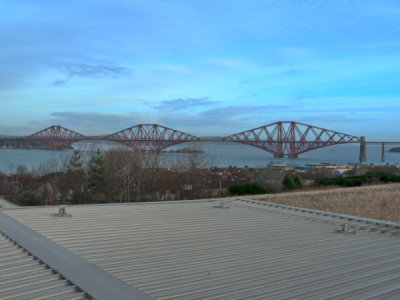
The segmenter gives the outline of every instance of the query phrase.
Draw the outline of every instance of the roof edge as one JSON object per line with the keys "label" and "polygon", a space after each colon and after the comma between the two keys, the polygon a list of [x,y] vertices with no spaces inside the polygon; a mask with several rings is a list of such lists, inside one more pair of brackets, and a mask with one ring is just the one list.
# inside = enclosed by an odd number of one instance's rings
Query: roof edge
{"label": "roof edge", "polygon": [[[400,223],[369,218],[337,213],[327,211],[317,210],[300,207],[292,206],[270,202],[241,197],[236,197],[232,197],[216,198],[212,198],[189,200],[156,201],[136,202],[122,202],[99,203],[79,204],[65,205],[68,207],[85,206],[89,206],[134,205],[168,204],[196,203],[207,202],[219,201],[224,200],[238,200],[251,203],[257,204],[261,204],[284,209],[298,211],[318,215],[329,216],[336,219],[346,219],[350,221],[354,221],[363,222],[371,224],[394,227],[400,230]],[[56,207],[59,205],[54,205],[50,206],[26,206],[8,207],[10,208],[3,207],[0,211],[5,211],[19,209],[29,209],[49,207]]]}
{"label": "roof edge", "polygon": [[78,255],[54,242],[4,213],[0,211],[0,231],[10,239],[38,259],[86,293],[91,297],[97,300],[117,299],[124,300],[138,299],[149,300],[153,298],[141,291],[116,277]]}
{"label": "roof edge", "polygon": [[366,222],[364,223],[389,227],[393,227],[400,230],[400,223],[368,218],[362,217],[336,213],[333,212],[317,210],[299,207],[286,205],[265,201],[256,200],[245,198],[240,197],[235,199],[251,203],[270,206],[284,209],[298,211],[313,214],[327,216],[332,217],[338,219],[345,219],[349,221]]}
{"label": "roof edge", "polygon": [[87,206],[97,206],[124,205],[139,205],[162,204],[169,204],[190,203],[211,202],[221,200],[234,200],[237,198],[231,197],[226,198],[211,198],[191,200],[179,200],[155,201],[133,202],[120,202],[98,203],[75,204],[63,204],[61,203],[57,205],[35,206],[25,206],[7,207],[3,207],[0,211],[6,211],[18,209],[25,209],[46,208],[57,207],[60,205],[65,205],[66,207]]}

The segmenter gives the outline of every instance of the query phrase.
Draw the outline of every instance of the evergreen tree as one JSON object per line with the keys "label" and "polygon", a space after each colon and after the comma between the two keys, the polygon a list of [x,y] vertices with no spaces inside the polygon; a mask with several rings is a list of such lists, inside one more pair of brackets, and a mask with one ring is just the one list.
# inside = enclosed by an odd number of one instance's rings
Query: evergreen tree
{"label": "evergreen tree", "polygon": [[85,196],[85,185],[86,181],[84,169],[84,163],[81,157],[79,150],[74,150],[73,154],[71,157],[67,166],[67,180],[68,192],[67,199],[75,203],[81,203]]}
{"label": "evergreen tree", "polygon": [[94,190],[100,190],[104,188],[105,184],[105,161],[103,155],[100,150],[99,148],[94,155],[91,158],[88,165],[89,187],[90,188]]}
{"label": "evergreen tree", "polygon": [[79,150],[74,150],[73,154],[70,159],[69,163],[67,167],[67,171],[72,172],[82,172],[83,170],[83,163]]}

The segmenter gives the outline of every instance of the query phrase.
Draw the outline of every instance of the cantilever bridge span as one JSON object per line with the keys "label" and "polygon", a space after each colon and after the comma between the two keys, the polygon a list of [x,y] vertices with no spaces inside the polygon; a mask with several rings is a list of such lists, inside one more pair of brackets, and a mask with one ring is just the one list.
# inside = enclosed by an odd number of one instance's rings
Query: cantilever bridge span
{"label": "cantilever bridge span", "polygon": [[[157,124],[141,124],[116,132],[112,134],[100,137],[87,136],[60,126],[52,126],[28,136],[19,138],[9,139],[11,141],[20,141],[35,142],[39,143],[48,149],[61,149],[66,147],[75,142],[86,140],[102,140],[111,141],[123,144],[134,150],[138,150],[161,151],[166,148],[174,145],[189,142],[211,141],[240,143],[256,147],[273,154],[277,157],[296,157],[302,153],[323,147],[334,145],[352,143],[359,143],[365,147],[365,140],[361,137],[351,135],[306,124],[290,121],[281,121],[223,137],[199,137]],[[8,140],[3,138],[2,141]]]}

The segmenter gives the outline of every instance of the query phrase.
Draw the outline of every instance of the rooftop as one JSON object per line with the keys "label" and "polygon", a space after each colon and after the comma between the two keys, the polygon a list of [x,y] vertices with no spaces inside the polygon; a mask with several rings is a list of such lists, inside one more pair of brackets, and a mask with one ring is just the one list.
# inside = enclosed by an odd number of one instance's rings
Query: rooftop
{"label": "rooftop", "polygon": [[[37,207],[8,209],[0,213],[0,219],[7,218],[34,232],[47,243],[61,248],[75,265],[94,266],[89,272],[95,271],[101,280],[110,281],[109,288],[124,289],[130,293],[153,299],[281,299],[285,298],[308,299],[361,299],[371,298],[398,299],[400,292],[400,224],[283,206],[270,203],[244,199],[226,199],[223,204],[209,200],[144,203],[68,206],[67,211],[72,217],[57,217],[53,215],[57,211],[57,207]],[[68,272],[64,276],[82,290],[93,296],[87,289],[96,289],[92,283],[69,278]],[[54,264],[59,273],[63,275],[65,266],[52,262],[51,254],[41,249],[40,254],[45,262],[49,256],[49,268]],[[0,222],[0,230],[10,232],[4,222]],[[28,253],[35,242],[23,245]],[[0,299],[2,290],[8,286],[0,285]]]}
{"label": "rooftop", "polygon": [[44,263],[38,260],[1,234],[0,237],[0,299],[4,300],[11,299],[24,299],[28,300],[35,299],[47,299],[51,300],[62,299],[78,300],[83,299],[89,299],[84,292],[80,290],[66,279],[62,277],[55,271],[50,268]]}

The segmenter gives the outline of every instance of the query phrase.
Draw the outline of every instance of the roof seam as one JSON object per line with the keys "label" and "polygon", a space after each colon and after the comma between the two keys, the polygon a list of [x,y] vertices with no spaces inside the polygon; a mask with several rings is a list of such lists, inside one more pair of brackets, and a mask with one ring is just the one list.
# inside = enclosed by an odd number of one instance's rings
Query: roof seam
{"label": "roof seam", "polygon": [[76,289],[77,292],[83,294],[87,297],[90,297],[87,293],[78,286],[76,285],[67,278],[65,277],[56,270],[52,268],[39,258],[20,245],[18,242],[1,230],[1,226],[0,229],[0,234],[9,242],[13,244],[24,252],[25,252],[27,256],[32,256],[38,263],[38,265],[42,264],[52,272],[59,277],[59,279],[63,280],[72,288]]}
{"label": "roof seam", "polygon": [[[341,221],[361,222],[366,225],[364,226],[352,223],[351,225],[358,228],[362,230],[367,229],[371,231],[379,231],[382,233],[390,233],[393,235],[400,235],[400,223],[393,222],[373,219],[355,216],[325,211],[311,209],[293,206],[286,205],[265,201],[256,200],[245,198],[239,198],[241,197],[235,199],[241,201],[248,203],[272,207],[282,209],[282,211],[289,210],[308,214],[313,215],[320,215],[324,217],[331,217],[334,222],[337,223]],[[320,219],[323,220],[328,221],[325,219]]]}
{"label": "roof seam", "polygon": [[35,259],[37,260],[39,264],[43,264],[44,265],[50,270],[56,274],[60,277],[60,279],[64,280],[72,287],[76,289],[80,292],[85,294],[86,296],[90,297],[90,295],[88,294],[82,289],[67,278],[55,269],[53,268],[44,261],[18,243],[18,241],[13,239],[12,236],[9,235],[3,231],[1,227],[0,228],[0,234],[4,237],[10,242],[14,244],[19,248],[21,249],[29,255],[30,255]]}
{"label": "roof seam", "polygon": [[125,300],[132,299],[154,299],[141,291],[102,269],[78,255],[63,247],[32,229],[0,211],[0,232],[19,247],[29,253],[74,286],[80,289],[90,297],[98,300],[115,299]]}

